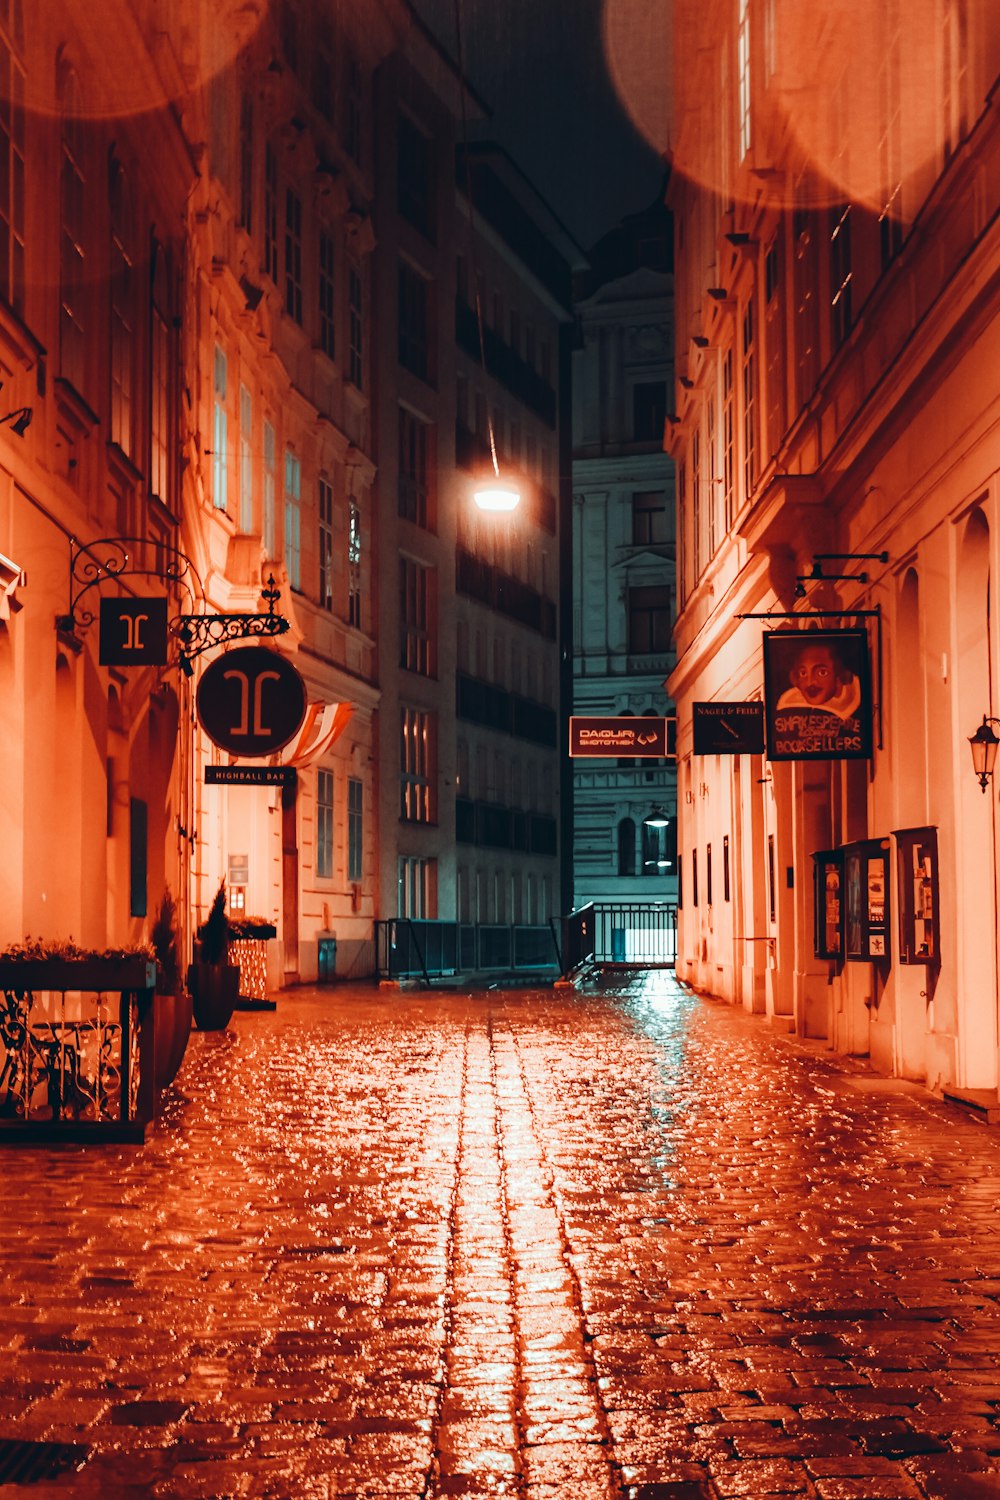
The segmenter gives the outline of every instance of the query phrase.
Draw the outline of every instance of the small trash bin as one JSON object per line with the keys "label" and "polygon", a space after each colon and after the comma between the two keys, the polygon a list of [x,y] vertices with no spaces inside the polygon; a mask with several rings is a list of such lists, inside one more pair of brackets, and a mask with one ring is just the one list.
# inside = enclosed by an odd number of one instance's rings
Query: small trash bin
{"label": "small trash bin", "polygon": [[317,961],[319,982],[329,982],[335,979],[336,971],[337,939],[332,936],[321,936],[318,940],[318,950]]}

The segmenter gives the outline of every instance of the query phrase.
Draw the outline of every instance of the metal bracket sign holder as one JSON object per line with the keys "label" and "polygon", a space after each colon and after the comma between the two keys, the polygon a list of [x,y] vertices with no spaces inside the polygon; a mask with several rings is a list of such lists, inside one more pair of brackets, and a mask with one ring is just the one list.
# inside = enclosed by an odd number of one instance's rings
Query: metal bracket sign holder
{"label": "metal bracket sign holder", "polygon": [[[193,602],[205,594],[199,575],[190,559],[177,548],[150,538],[132,537],[101,538],[87,545],[70,536],[68,613],[56,617],[56,629],[73,650],[81,650],[80,634],[94,622],[95,614],[82,600],[91,588],[126,577],[154,577],[184,589]],[[266,613],[215,614],[206,612],[178,613],[168,623],[168,632],[178,643],[178,666],[188,677],[193,674],[192,658],[214,646],[252,637],[274,637],[288,632],[290,621],[275,612],[280,593],[271,575],[261,593],[268,606]],[[155,566],[144,566],[142,560],[145,549],[155,548]],[[135,547],[136,553],[129,552],[129,543]]]}

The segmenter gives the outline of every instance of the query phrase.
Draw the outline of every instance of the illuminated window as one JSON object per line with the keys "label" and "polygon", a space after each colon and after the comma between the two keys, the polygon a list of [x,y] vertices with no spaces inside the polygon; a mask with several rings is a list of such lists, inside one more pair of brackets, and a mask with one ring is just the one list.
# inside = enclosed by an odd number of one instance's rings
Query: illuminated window
{"label": "illuminated window", "polygon": [[731,529],[736,510],[735,499],[735,411],[734,356],[731,346],[725,352],[722,363],[722,386],[723,508],[726,531]]}
{"label": "illuminated window", "polygon": [[320,348],[330,359],[334,359],[336,351],[335,316],[336,307],[335,296],[335,248],[332,236],[322,232],[319,239],[319,294]]}
{"label": "illuminated window", "polygon": [[62,376],[81,392],[85,389],[85,329],[84,296],[86,255],[85,248],[85,200],[86,184],[83,166],[83,140],[79,83],[75,72],[68,70],[62,80],[61,102],[62,118],[60,280],[60,369]]}
{"label": "illuminated window", "polygon": [[437,914],[437,860],[414,857],[400,857],[398,861],[397,886],[397,915],[415,920],[433,920]]}
{"label": "illuminated window", "polygon": [[276,442],[274,425],[266,420],[263,424],[263,544],[265,553],[268,558],[274,558],[276,547]]}
{"label": "illuminated window", "polygon": [[216,345],[214,351],[213,382],[213,438],[212,445],[213,503],[215,508],[224,511],[227,507],[228,468],[227,463],[228,440],[227,427],[227,358],[220,346]]}
{"label": "illuminated window", "polygon": [[738,91],[739,113],[739,157],[741,162],[748,152],[751,144],[751,72],[750,49],[750,0],[739,0],[739,16],[737,42]]}
{"label": "illuminated window", "polygon": [[435,822],[436,814],[434,791],[435,752],[433,715],[429,712],[403,707],[400,712],[401,734],[400,757],[400,819],[425,823]]}
{"label": "illuminated window", "polygon": [[135,349],[135,300],[136,288],[132,248],[131,204],[124,175],[119,163],[113,162],[111,170],[111,263],[110,288],[111,440],[131,457],[133,441],[133,365]]}
{"label": "illuminated window", "polygon": [[290,586],[295,590],[301,589],[301,461],[289,447],[285,454],[284,514],[285,518],[285,562]]}
{"label": "illuminated window", "polygon": [[253,487],[253,405],[251,391],[241,383],[240,391],[240,530],[248,535],[254,528]]}
{"label": "illuminated window", "polygon": [[171,346],[168,310],[168,290],[165,253],[161,245],[154,246],[155,266],[151,323],[150,365],[150,492],[166,503],[168,499],[170,439],[170,384]]}
{"label": "illuminated window", "polygon": [[318,541],[319,563],[319,602],[321,607],[329,611],[333,609],[333,487],[327,479],[321,477],[318,482]]}
{"label": "illuminated window", "polygon": [[403,556],[399,562],[400,612],[400,667],[427,676],[434,675],[435,667],[434,643],[431,626],[431,614],[433,606],[433,570]]}
{"label": "illuminated window", "polygon": [[362,624],[362,601],[361,596],[362,574],[362,538],[360,509],[354,500],[349,503],[348,516],[347,558],[348,570],[348,623],[360,629]]}
{"label": "illuminated window", "polygon": [[361,780],[350,778],[348,782],[348,862],[347,877],[349,881],[356,882],[362,880],[363,868],[363,784]]}
{"label": "illuminated window", "polygon": [[317,775],[316,844],[316,875],[321,878],[331,878],[333,874],[334,789],[333,772],[320,770]]}
{"label": "illuminated window", "polygon": [[756,347],[755,322],[753,302],[749,301],[745,307],[742,325],[742,364],[744,498],[750,497],[756,482],[757,470],[756,423]]}

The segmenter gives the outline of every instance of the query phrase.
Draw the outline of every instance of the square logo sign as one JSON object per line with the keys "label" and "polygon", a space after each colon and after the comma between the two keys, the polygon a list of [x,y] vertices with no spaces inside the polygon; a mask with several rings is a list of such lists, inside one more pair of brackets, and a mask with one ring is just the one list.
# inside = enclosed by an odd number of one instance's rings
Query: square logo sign
{"label": "square logo sign", "polygon": [[99,660],[102,665],[130,666],[163,665],[167,663],[167,597],[100,599]]}

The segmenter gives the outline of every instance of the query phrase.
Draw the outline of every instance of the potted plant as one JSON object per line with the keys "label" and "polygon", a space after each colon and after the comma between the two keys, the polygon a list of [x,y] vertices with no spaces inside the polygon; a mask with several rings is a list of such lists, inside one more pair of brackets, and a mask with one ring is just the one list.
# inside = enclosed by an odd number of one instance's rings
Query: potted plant
{"label": "potted plant", "polygon": [[193,997],[193,1015],[196,1026],[202,1030],[220,1030],[227,1026],[232,1017],[238,995],[239,967],[228,963],[229,924],[226,912],[226,890],[224,880],[218,889],[207,919],[197,930],[198,946],[196,958],[188,972],[188,985]]}
{"label": "potted plant", "polygon": [[150,939],[157,963],[156,989],[154,1002],[155,1070],[158,1091],[166,1087],[177,1074],[185,1052],[192,1024],[192,999],[181,978],[178,948],[176,905],[169,890],[165,890],[152,929]]}
{"label": "potted plant", "polygon": [[72,938],[49,940],[28,936],[23,942],[10,945],[0,953],[0,989],[23,993],[34,990],[129,991],[153,989],[155,982],[154,955],[149,944],[127,945],[100,950],[79,946]]}

